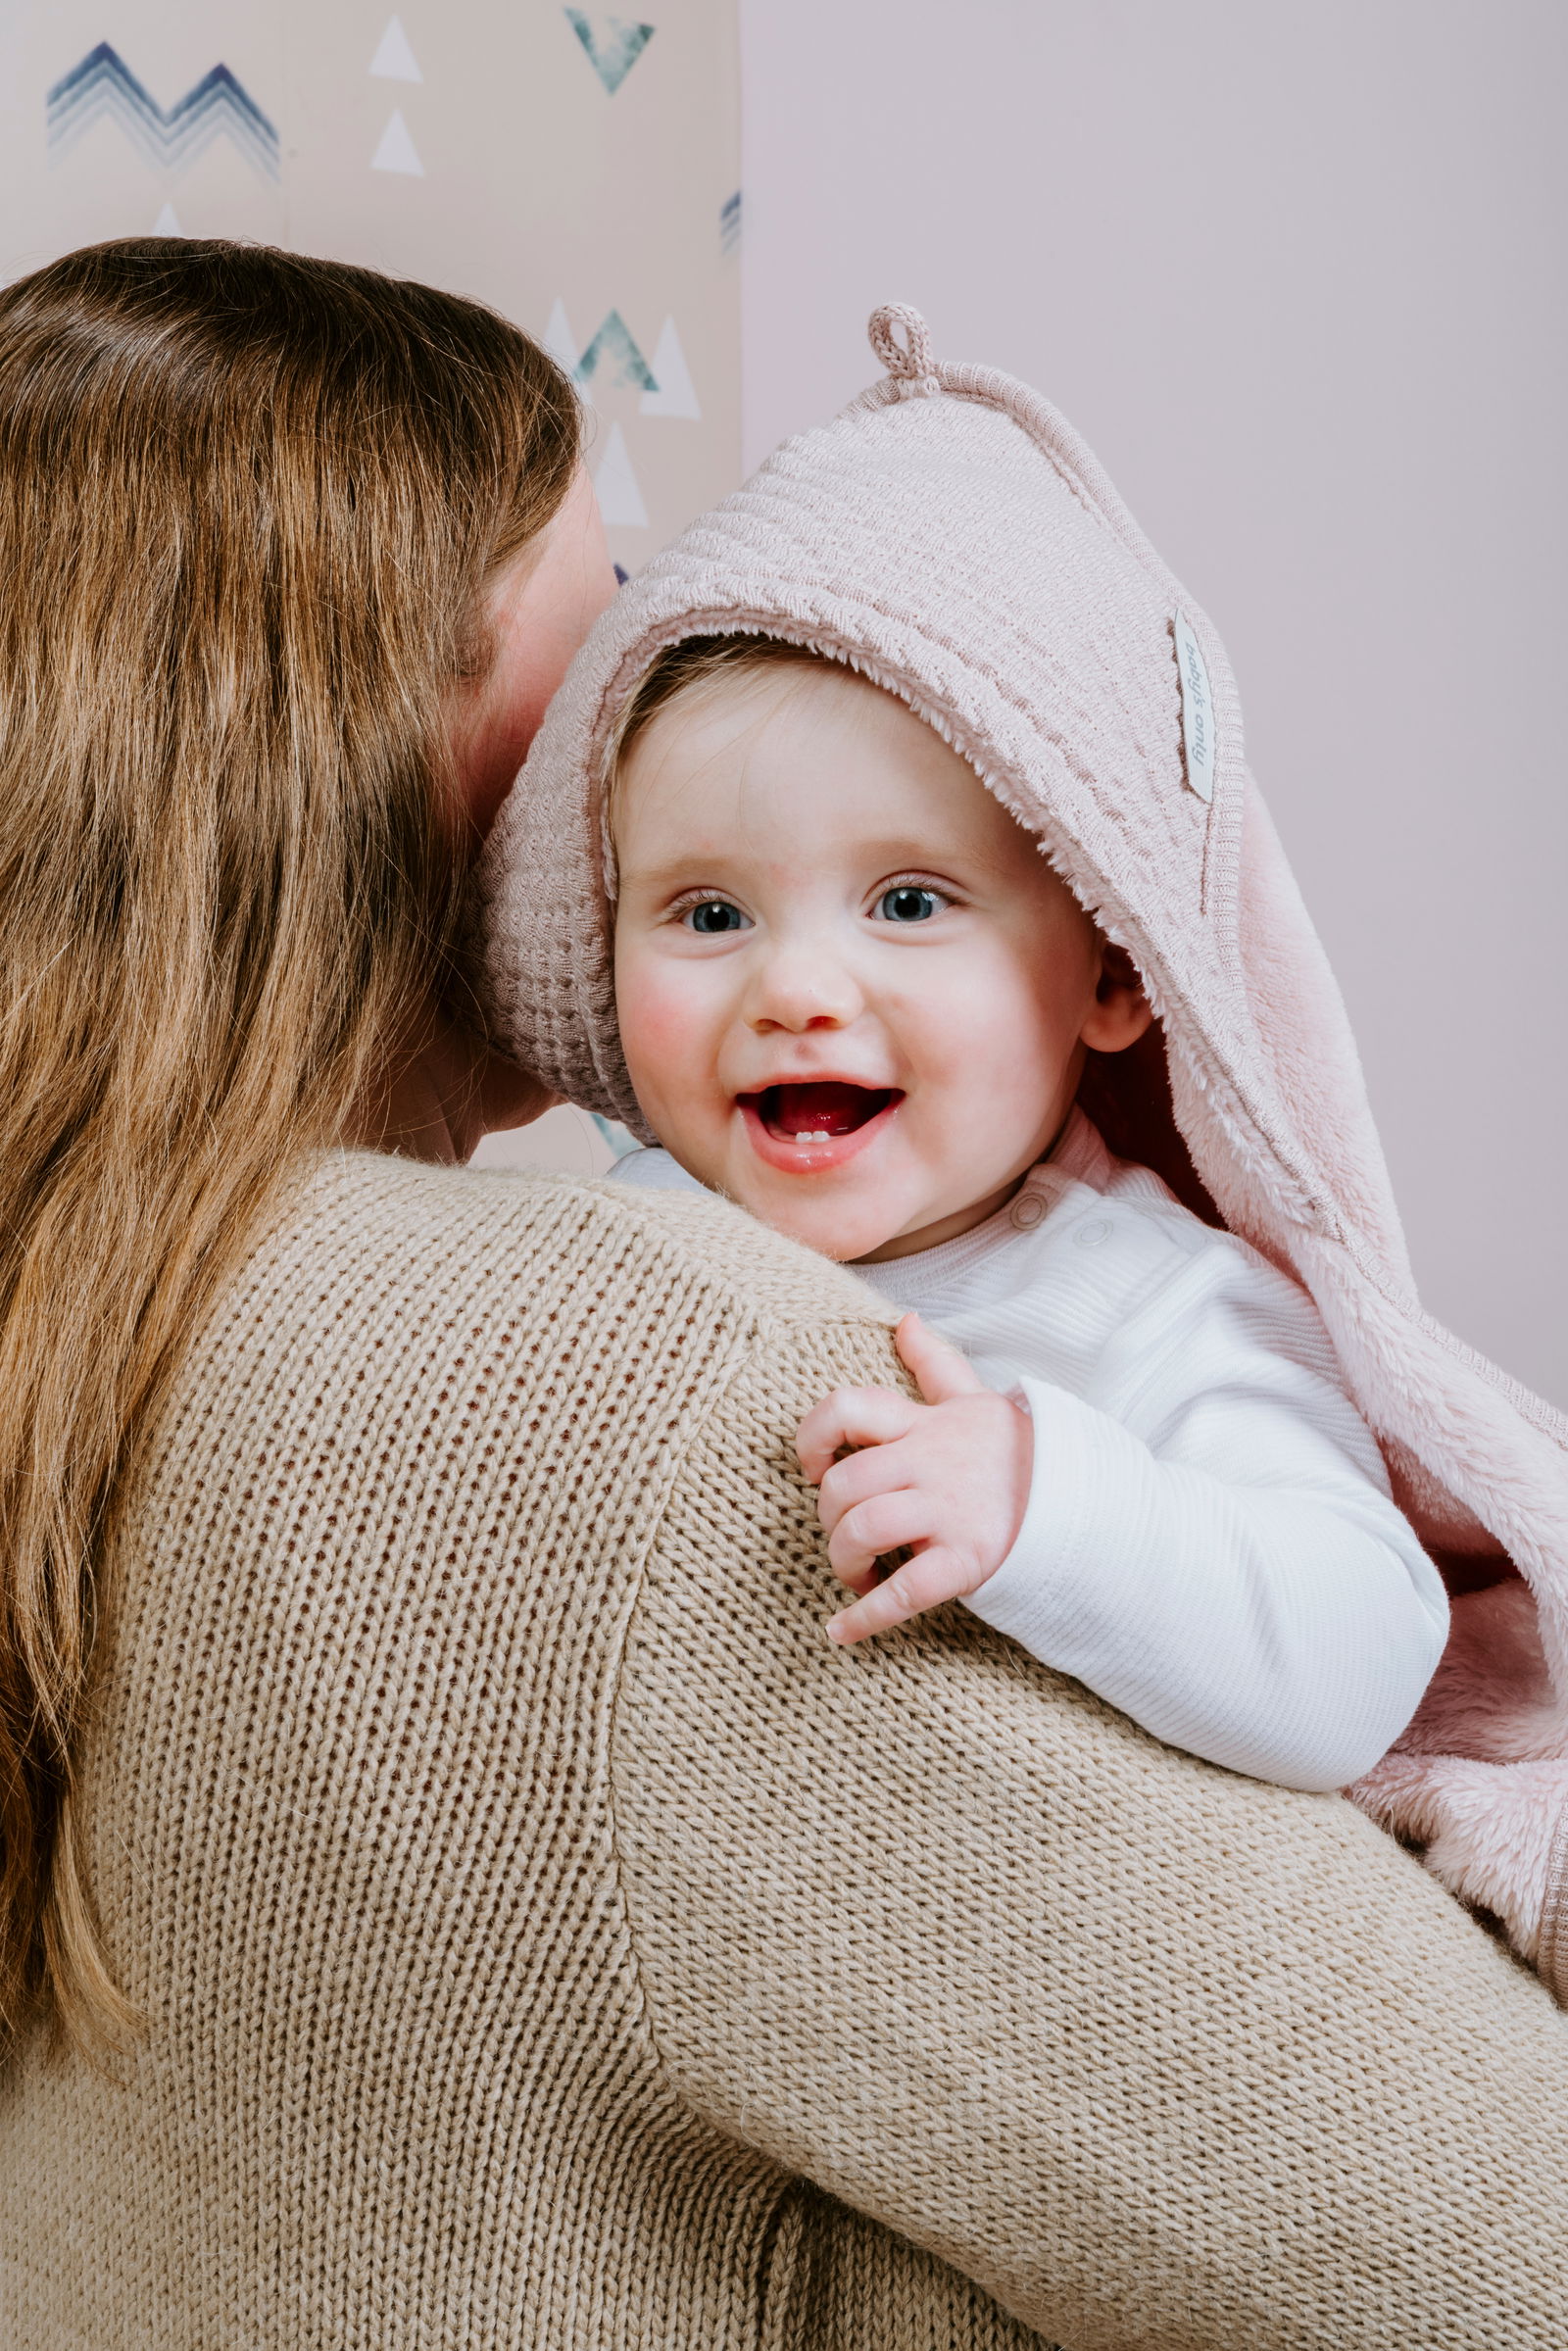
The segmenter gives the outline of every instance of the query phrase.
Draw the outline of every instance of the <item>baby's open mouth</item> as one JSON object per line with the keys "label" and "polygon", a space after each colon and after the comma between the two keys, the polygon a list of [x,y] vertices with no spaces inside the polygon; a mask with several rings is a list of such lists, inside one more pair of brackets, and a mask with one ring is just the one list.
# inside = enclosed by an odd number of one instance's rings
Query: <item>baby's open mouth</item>
{"label": "baby's open mouth", "polygon": [[756,1094],[739,1096],[741,1107],[753,1109],[769,1135],[780,1142],[824,1142],[855,1133],[903,1097],[899,1090],[867,1088],[845,1082],[825,1081],[775,1085]]}

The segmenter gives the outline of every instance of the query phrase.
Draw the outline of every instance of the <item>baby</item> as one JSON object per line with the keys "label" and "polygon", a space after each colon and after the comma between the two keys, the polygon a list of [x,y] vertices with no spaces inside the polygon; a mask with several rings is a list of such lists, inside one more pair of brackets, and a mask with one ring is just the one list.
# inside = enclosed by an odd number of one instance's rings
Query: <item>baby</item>
{"label": "baby", "polygon": [[[483,857],[485,1007],[511,1053],[560,1093],[660,1144],[620,1164],[625,1184],[708,1187],[856,1269],[900,1312],[899,1347],[924,1396],[858,1392],[817,1402],[799,1433],[838,1570],[857,1595],[833,1623],[846,1641],[952,1596],[1168,1740],[1235,1769],[1310,1789],[1341,1786],[1488,1914],[1568,2003],[1568,1425],[1421,1308],[1343,1004],[1245,758],[1239,695],[1222,645],[1072,428],[1030,387],[988,367],[940,361],[916,313],[886,306],[869,329],[884,374],[836,416],[792,440],[620,590],[560,691]],[[699,1203],[648,1199],[625,1230],[641,1263]]]}
{"label": "baby", "polygon": [[1234,1769],[1302,1788],[1335,1788],[1368,1770],[1405,1726],[1441,1657],[1447,1620],[1443,1582],[1393,1499],[1378,1446],[1348,1399],[1329,1338],[1306,1293],[1241,1241],[1200,1220],[1148,1169],[1114,1159],[1076,1102],[1089,1055],[1120,1054],[1146,1033],[1152,1010],[1128,955],[1107,944],[1028,833],[951,746],[901,700],[841,663],[764,636],[687,637],[658,658],[625,710],[612,755],[607,816],[616,874],[612,960],[620,1046],[645,1122],[663,1146],[619,1161],[617,1177],[639,1185],[702,1184],[859,1273],[900,1310],[898,1345],[926,1400],[877,1389],[837,1392],[807,1416],[798,1437],[839,1577],[859,1596],[827,1629],[848,1643],[956,1596],[1047,1663],[1078,1677],[1163,1739]]}
{"label": "baby", "polygon": [[[1242,710],[1222,645],[1065,419],[1010,375],[937,359],[918,315],[891,305],[871,318],[882,381],[790,443],[620,590],[563,686],[484,856],[488,1010],[510,1051],[562,1094],[639,1132],[622,1183],[713,1191],[858,1271],[898,1311],[898,1346],[920,1390],[827,1396],[800,1426],[800,1449],[849,1598],[829,1629],[845,1644],[952,1598],[1179,1747],[1302,1790],[1354,1785],[1355,1801],[1426,1848],[1429,1868],[1502,1918],[1524,1955],[1568,1946],[1568,1839],[1555,1681],[1568,1690],[1567,1429],[1420,1308],[1343,1005],[1243,755]],[[1461,1585],[1448,1651],[1448,1600],[1434,1553]]]}

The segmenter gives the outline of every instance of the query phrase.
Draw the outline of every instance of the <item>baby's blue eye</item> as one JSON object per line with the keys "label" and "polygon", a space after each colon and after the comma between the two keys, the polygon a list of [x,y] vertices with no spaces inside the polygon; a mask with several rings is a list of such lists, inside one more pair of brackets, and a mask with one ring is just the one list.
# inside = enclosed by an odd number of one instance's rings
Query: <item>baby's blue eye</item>
{"label": "baby's blue eye", "polygon": [[696,932],[703,935],[716,935],[734,931],[747,926],[747,919],[738,907],[726,901],[714,899],[697,903],[686,909],[683,919]]}
{"label": "baby's blue eye", "polygon": [[946,901],[941,894],[927,887],[910,884],[898,884],[885,891],[878,902],[877,912],[882,919],[899,924],[909,924],[927,921],[940,911]]}

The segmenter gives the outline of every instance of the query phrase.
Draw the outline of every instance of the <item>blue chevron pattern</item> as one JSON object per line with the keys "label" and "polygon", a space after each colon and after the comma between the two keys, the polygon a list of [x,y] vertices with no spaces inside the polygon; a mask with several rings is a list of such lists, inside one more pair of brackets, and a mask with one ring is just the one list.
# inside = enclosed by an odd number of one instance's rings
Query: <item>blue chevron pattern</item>
{"label": "blue chevron pattern", "polygon": [[115,120],[151,164],[166,171],[180,173],[217,138],[226,133],[258,171],[273,180],[279,176],[280,142],[275,126],[226,66],[218,63],[166,113],[109,44],[101,41],[50,89],[47,96],[47,137],[51,152],[64,154],[101,115]]}

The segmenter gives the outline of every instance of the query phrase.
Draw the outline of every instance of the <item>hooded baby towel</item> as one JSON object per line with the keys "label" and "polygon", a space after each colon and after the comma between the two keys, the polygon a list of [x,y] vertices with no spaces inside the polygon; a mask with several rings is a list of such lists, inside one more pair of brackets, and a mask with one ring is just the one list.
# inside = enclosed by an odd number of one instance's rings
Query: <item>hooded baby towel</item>
{"label": "hooded baby towel", "polygon": [[601,816],[604,759],[617,719],[659,651],[690,636],[756,630],[843,661],[902,699],[962,754],[1140,971],[1158,1018],[1141,1049],[1091,1059],[1083,1099],[1114,1151],[1153,1167],[1187,1202],[1243,1237],[1310,1291],[1335,1344],[1349,1391],[1383,1445],[1397,1497],[1456,1591],[1452,1638],[1435,1684],[1396,1750],[1352,1792],[1373,1816],[1424,1847],[1428,1865],[1465,1900],[1495,1914],[1562,2001],[1568,1992],[1568,1422],[1444,1330],[1420,1308],[1343,1004],[1244,759],[1238,694],[1218,636],[1150,546],[1089,451],[1045,400],[999,371],[935,362],[920,316],[897,305],[873,314],[870,339],[888,373],[831,422],[784,444],[750,480],[623,589],[575,662],[495,829],[482,868],[488,1009],[499,1041],[557,1090],[646,1134],[617,1045],[611,957],[614,864]]}

